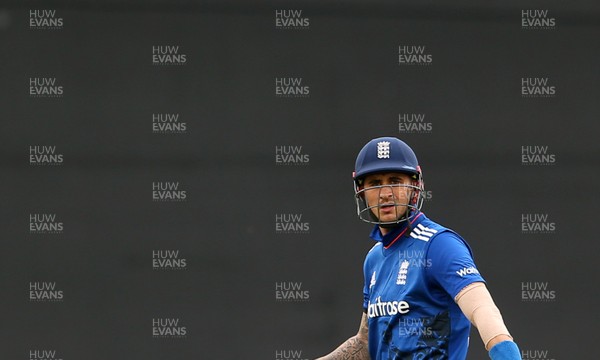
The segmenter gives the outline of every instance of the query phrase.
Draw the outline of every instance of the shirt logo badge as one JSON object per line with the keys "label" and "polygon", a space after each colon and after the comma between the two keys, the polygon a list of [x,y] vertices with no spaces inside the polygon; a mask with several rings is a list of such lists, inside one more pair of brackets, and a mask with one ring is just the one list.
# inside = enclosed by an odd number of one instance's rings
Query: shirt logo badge
{"label": "shirt logo badge", "polygon": [[397,285],[404,285],[406,284],[408,269],[410,262],[406,260],[404,260],[400,265],[398,274],[396,282]]}

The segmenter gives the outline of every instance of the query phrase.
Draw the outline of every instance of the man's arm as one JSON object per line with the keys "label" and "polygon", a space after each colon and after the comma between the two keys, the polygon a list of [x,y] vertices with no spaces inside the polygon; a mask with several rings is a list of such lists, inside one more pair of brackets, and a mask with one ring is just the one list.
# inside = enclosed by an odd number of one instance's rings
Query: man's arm
{"label": "man's arm", "polygon": [[357,334],[347,340],[331,353],[323,357],[322,357],[315,360],[369,360],[370,358],[368,351],[368,322],[366,314],[363,313],[360,326]]}
{"label": "man's arm", "polygon": [[[490,353],[490,358],[505,359],[521,359],[520,352],[508,330],[504,322],[500,313],[484,283],[480,282],[476,282],[469,285],[459,292],[455,298],[455,300],[467,318],[477,327],[485,347]],[[491,350],[497,345],[501,345],[493,351]],[[500,343],[507,342],[503,344]]]}

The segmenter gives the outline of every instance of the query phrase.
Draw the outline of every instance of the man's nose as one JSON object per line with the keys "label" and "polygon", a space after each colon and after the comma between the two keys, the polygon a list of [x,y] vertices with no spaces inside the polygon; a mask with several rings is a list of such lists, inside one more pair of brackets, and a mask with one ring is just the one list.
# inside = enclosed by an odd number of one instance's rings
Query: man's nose
{"label": "man's nose", "polygon": [[392,196],[393,196],[392,186],[382,186],[380,189],[379,193],[379,197],[383,199],[385,198],[386,199]]}

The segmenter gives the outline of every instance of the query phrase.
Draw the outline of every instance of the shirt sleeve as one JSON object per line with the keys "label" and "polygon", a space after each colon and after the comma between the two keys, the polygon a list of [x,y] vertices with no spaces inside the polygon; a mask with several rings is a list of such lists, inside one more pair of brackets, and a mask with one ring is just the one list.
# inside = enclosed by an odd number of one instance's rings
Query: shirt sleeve
{"label": "shirt sleeve", "polygon": [[431,261],[429,272],[430,277],[453,298],[465,287],[474,282],[486,282],[480,274],[474,262],[471,250],[465,240],[455,233],[451,231],[445,231],[432,238],[428,252],[428,257]]}
{"label": "shirt sleeve", "polygon": [[369,294],[370,286],[370,279],[368,276],[367,264],[367,260],[365,260],[363,267],[364,282],[363,293],[363,310],[366,312],[368,308],[368,305],[370,297],[370,292]]}

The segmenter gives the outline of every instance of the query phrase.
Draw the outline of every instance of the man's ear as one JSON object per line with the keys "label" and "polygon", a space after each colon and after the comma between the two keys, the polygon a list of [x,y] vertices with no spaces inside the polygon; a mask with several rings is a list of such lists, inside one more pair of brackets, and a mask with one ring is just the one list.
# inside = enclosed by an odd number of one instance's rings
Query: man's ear
{"label": "man's ear", "polygon": [[357,186],[356,189],[357,189],[356,191],[361,193],[359,195],[359,196],[364,199],[365,195],[364,191],[362,192],[359,191],[365,190],[364,189],[364,185],[360,184],[362,185]]}

